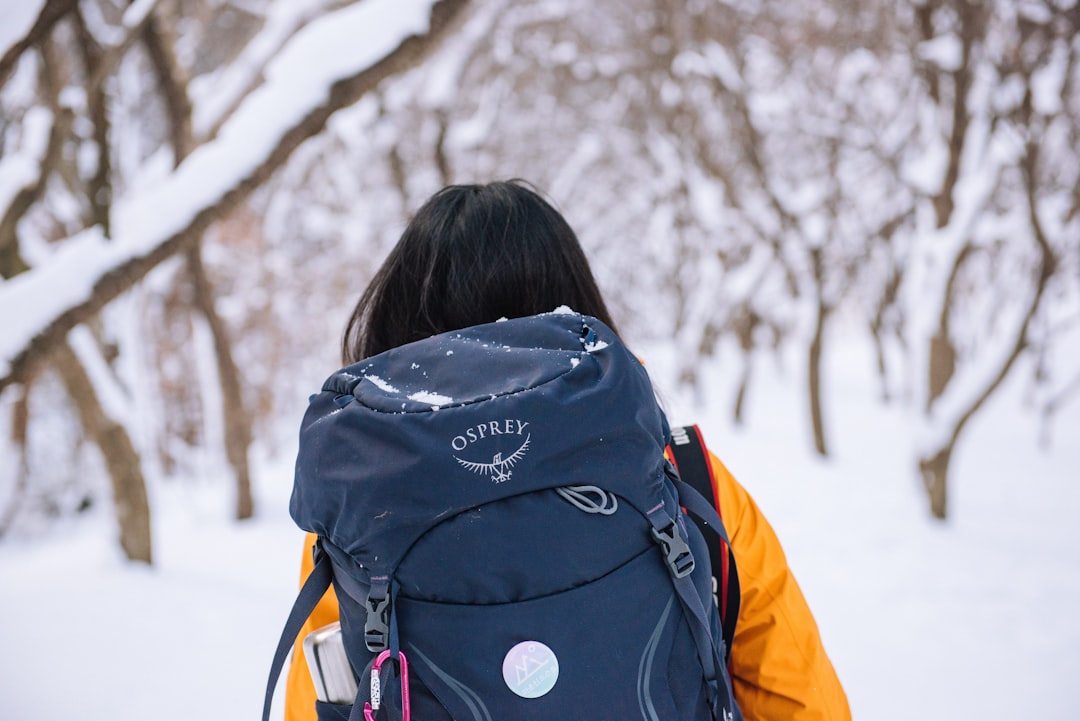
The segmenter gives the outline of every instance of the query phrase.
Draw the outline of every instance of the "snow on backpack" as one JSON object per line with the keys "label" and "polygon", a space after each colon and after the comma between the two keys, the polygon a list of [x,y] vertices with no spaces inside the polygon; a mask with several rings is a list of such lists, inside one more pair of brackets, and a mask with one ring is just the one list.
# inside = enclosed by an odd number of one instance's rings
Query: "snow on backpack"
{"label": "snow on backpack", "polygon": [[[387,351],[340,370],[313,396],[303,421],[290,511],[300,528],[316,533],[315,565],[286,623],[268,682],[263,718],[268,720],[272,695],[293,640],[331,582],[340,604],[341,639],[359,686],[353,703],[316,703],[320,721],[374,719],[485,721],[729,721],[742,718],[733,696],[711,568],[731,567],[726,535],[714,505],[682,480],[664,453],[672,434],[644,368],[607,326],[594,318],[561,311],[452,331]],[[723,563],[710,562],[709,544],[724,542]]]}

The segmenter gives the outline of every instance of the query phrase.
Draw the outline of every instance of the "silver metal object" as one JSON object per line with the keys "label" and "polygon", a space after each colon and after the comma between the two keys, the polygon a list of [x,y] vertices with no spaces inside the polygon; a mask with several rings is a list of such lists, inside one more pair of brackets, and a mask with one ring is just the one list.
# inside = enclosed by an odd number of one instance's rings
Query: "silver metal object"
{"label": "silver metal object", "polygon": [[358,682],[345,652],[340,625],[336,622],[311,632],[303,641],[303,650],[315,687],[317,698],[321,701],[334,704],[353,704],[358,690]]}

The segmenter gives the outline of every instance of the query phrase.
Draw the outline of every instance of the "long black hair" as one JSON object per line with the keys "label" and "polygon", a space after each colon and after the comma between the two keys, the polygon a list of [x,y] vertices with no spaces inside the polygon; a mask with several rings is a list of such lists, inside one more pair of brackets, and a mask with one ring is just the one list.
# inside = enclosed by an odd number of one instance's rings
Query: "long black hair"
{"label": "long black hair", "polygon": [[419,209],[357,303],[343,334],[342,352],[345,363],[351,363],[395,347],[436,334],[496,320],[534,315],[564,305],[614,326],[579,241],[562,215],[523,180],[511,180],[478,185],[451,185],[440,190]]}

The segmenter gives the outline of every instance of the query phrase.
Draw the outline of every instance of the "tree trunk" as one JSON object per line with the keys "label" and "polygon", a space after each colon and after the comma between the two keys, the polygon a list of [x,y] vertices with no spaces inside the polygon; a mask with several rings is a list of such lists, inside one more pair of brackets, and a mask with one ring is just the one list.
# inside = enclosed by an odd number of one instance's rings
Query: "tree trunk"
{"label": "tree trunk", "polygon": [[12,447],[18,454],[15,480],[13,492],[7,505],[0,514],[0,540],[4,536],[13,524],[27,491],[28,481],[27,447],[29,419],[29,399],[31,384],[26,384],[21,389],[21,395],[15,400],[12,410],[12,428],[10,442]]}
{"label": "tree trunk", "polygon": [[225,323],[216,310],[213,290],[202,261],[200,244],[196,243],[187,252],[188,269],[194,285],[194,302],[207,321],[213,340],[219,380],[221,384],[226,458],[235,472],[237,494],[236,519],[242,520],[254,516],[254,506],[248,458],[252,432],[249,417],[245,410],[241,379],[231,351],[231,344]]}
{"label": "tree trunk", "polygon": [[880,398],[882,402],[888,404],[891,398],[888,380],[888,367],[886,361],[886,356],[883,337],[882,336],[880,326],[872,325],[870,330],[875,356],[875,362],[880,390]]}
{"label": "tree trunk", "polygon": [[821,364],[825,318],[823,310],[818,313],[818,319],[813,338],[808,349],[808,384],[810,411],[815,452],[824,457],[828,454],[822,404],[821,379]]}
{"label": "tree trunk", "polygon": [[744,420],[745,403],[752,374],[755,330],[760,323],[760,318],[754,311],[744,305],[734,318],[732,324],[732,328],[738,341],[742,355],[742,366],[733,409],[733,424],[740,427]]}
{"label": "tree trunk", "polygon": [[956,360],[956,353],[953,345],[947,335],[947,331],[943,328],[930,340],[930,350],[928,366],[928,394],[926,407],[928,411],[933,404],[942,394],[955,374]]}
{"label": "tree trunk", "polygon": [[[882,402],[889,403],[892,397],[890,389],[888,373],[888,366],[885,347],[886,317],[890,309],[899,310],[897,303],[898,292],[903,278],[902,271],[898,268],[894,268],[877,302],[874,315],[870,322],[869,326],[874,348]],[[890,243],[896,229],[900,224],[905,216],[901,215],[893,222],[887,223],[878,234],[886,241]]]}
{"label": "tree trunk", "polygon": [[89,375],[70,346],[65,343],[57,347],[53,356],[53,363],[77,409],[84,430],[98,446],[109,472],[120,533],[120,544],[129,560],[152,563],[152,548],[149,500],[139,456],[124,426],[106,414],[96,394]]}
{"label": "tree trunk", "polygon": [[947,515],[947,483],[949,467],[955,439],[955,435],[947,446],[939,450],[932,457],[920,459],[919,466],[924,486],[927,492],[932,516],[943,521]]}
{"label": "tree trunk", "polygon": [[[111,223],[113,200],[111,129],[109,100],[102,83],[85,87],[87,111],[93,127],[92,137],[97,149],[96,164],[92,175],[86,182],[85,197],[89,204],[88,226],[99,225],[106,237],[112,237]],[[103,72],[108,63],[104,58],[104,53],[88,28],[81,12],[77,11],[74,15],[81,53],[87,79]]]}
{"label": "tree trunk", "polygon": [[742,426],[744,422],[745,404],[752,373],[752,359],[748,356],[744,357],[743,366],[740,375],[739,384],[735,399],[733,411],[733,422],[735,426]]}
{"label": "tree trunk", "polygon": [[815,284],[817,305],[814,331],[808,350],[807,359],[809,407],[815,451],[822,457],[828,456],[823,409],[821,381],[821,363],[825,330],[831,307],[824,300],[825,269],[822,248],[814,247],[809,250]]}

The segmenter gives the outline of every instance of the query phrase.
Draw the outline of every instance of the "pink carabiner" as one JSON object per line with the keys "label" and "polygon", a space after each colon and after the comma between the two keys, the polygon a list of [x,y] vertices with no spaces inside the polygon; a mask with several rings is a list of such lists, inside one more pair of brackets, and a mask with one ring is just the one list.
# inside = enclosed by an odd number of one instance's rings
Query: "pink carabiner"
{"label": "pink carabiner", "polygon": [[[371,674],[370,701],[365,702],[364,711],[365,721],[375,721],[373,713],[379,710],[381,703],[381,695],[380,670],[382,665],[391,655],[390,650],[384,650],[376,658],[373,664]],[[401,680],[400,686],[402,701],[402,721],[410,721],[410,702],[408,680],[408,664],[404,653],[399,651],[398,656]]]}

